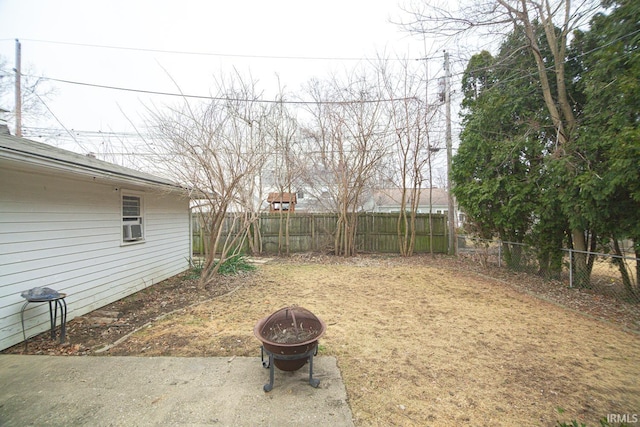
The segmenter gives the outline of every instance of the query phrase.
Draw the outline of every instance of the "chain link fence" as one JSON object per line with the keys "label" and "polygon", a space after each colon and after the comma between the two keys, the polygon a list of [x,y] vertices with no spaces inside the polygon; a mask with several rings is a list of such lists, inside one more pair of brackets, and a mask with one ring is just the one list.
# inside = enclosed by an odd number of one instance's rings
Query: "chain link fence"
{"label": "chain link fence", "polygon": [[[587,289],[594,293],[610,296],[620,300],[635,303],[640,303],[640,286],[638,279],[640,259],[633,257],[616,255],[607,253],[577,251],[570,249],[562,249],[561,269],[549,277],[558,280],[558,285],[578,289]],[[458,256],[467,258],[485,267],[492,266],[529,274],[543,275],[546,270],[541,268],[539,252],[535,247],[519,243],[496,240],[490,240],[469,236],[458,236]]]}
{"label": "chain link fence", "polygon": [[569,287],[588,288],[602,294],[633,302],[640,302],[640,290],[638,282],[638,258],[604,253],[585,252],[568,249],[564,250],[568,265],[566,270],[569,277]]}

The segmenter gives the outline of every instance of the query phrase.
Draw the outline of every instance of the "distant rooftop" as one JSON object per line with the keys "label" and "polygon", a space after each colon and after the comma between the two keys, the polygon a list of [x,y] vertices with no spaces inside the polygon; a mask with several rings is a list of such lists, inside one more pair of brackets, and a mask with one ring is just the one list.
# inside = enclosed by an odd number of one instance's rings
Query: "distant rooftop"
{"label": "distant rooftop", "polygon": [[[373,198],[377,206],[394,206],[399,205],[402,199],[402,189],[398,188],[384,188],[375,190],[373,194]],[[431,204],[434,206],[448,206],[448,195],[446,190],[441,188],[432,188],[431,199]],[[420,191],[420,199],[418,205],[421,206],[428,206],[430,194],[429,188],[422,188]],[[410,197],[410,188],[407,191],[407,197]]]}

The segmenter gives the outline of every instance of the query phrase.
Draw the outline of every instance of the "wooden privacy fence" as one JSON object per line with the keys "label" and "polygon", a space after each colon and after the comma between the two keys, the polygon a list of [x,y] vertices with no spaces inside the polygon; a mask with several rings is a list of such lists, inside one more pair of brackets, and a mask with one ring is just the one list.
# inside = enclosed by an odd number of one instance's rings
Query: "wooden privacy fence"
{"label": "wooden privacy fence", "polygon": [[[332,213],[296,213],[289,216],[288,244],[290,253],[311,252],[334,252],[334,239],[339,215]],[[399,253],[398,213],[359,213],[356,236],[357,251],[371,253]],[[261,237],[261,254],[277,254],[279,246],[284,253],[286,246],[285,230],[287,217],[278,213],[262,213],[257,221]],[[415,221],[416,235],[414,253],[430,253],[429,214],[418,214]],[[447,253],[447,239],[446,215],[432,214],[433,232],[433,252],[438,253]],[[193,254],[198,255],[204,253],[205,232],[199,214],[193,213]],[[230,230],[233,224],[232,215],[226,221],[223,233],[223,239],[229,232],[238,233],[240,228],[235,226]],[[244,249],[249,249],[246,244]]]}

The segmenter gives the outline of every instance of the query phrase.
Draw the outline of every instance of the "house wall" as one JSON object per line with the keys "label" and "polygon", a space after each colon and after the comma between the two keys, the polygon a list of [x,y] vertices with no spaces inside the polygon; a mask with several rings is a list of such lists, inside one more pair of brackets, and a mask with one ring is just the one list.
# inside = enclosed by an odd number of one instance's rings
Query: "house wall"
{"label": "house wall", "polygon": [[[397,205],[377,205],[372,208],[371,211],[377,213],[396,213],[400,212],[399,204]],[[433,205],[431,211],[432,214],[441,214],[448,210],[448,206],[444,205],[445,206],[437,205]],[[416,213],[425,214],[429,214],[429,206],[419,205]]]}
{"label": "house wall", "polygon": [[[0,167],[0,350],[23,341],[20,311],[25,301],[19,293],[34,287],[48,287],[67,294],[68,320],[94,310],[186,270],[190,253],[190,220],[188,199],[177,195],[145,188],[92,179]],[[122,190],[133,190],[143,197],[145,239],[143,243],[122,244],[121,195]],[[25,328],[28,337],[49,329],[49,308],[47,303],[30,303],[25,313]]]}

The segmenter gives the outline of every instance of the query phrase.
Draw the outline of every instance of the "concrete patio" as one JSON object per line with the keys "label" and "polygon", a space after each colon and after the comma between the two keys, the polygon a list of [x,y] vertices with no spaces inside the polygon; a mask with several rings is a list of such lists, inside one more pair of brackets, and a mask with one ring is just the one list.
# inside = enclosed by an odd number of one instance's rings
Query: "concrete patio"
{"label": "concrete patio", "polygon": [[46,425],[69,426],[155,426],[178,425],[201,426],[277,426],[312,425],[353,426],[352,415],[346,399],[346,392],[335,357],[314,357],[314,378],[321,380],[318,388],[311,387],[308,382],[308,365],[294,372],[275,371],[274,389],[267,394],[262,387],[269,379],[269,370],[262,367],[260,358],[234,357],[230,358],[122,357],[80,357],[0,355],[0,426]]}

